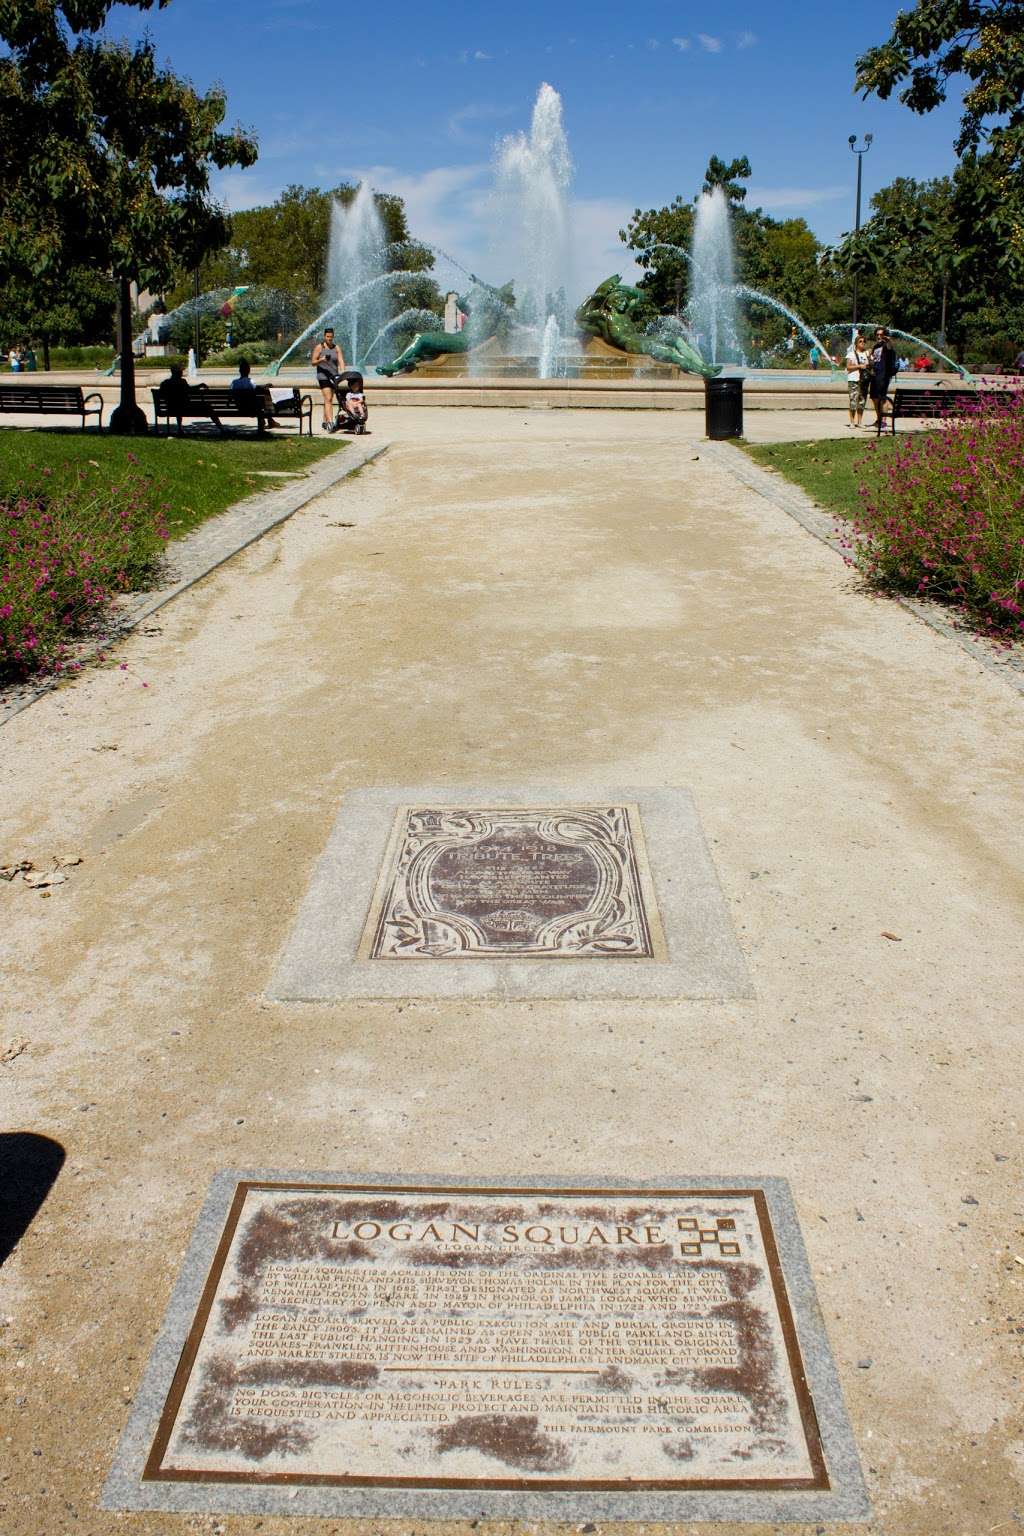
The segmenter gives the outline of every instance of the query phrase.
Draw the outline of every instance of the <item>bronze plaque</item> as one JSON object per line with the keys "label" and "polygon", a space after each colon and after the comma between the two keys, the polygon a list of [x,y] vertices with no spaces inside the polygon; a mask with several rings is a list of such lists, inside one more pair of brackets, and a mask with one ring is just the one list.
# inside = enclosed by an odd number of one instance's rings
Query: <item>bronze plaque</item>
{"label": "bronze plaque", "polygon": [[564,808],[404,807],[399,812],[361,947],[361,956],[372,959],[537,958],[654,958],[659,954],[660,935],[636,806],[588,807]]}
{"label": "bronze plaque", "polygon": [[822,1490],[830,1484],[765,1194],[760,1188],[635,1190],[343,1185],[240,1181],[164,1407],[144,1474],[146,1480],[453,1489]]}

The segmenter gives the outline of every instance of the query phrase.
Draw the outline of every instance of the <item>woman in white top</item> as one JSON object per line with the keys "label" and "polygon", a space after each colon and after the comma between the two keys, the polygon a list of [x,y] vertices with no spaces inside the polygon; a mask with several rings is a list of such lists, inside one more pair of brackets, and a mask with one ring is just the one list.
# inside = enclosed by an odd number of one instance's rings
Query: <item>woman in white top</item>
{"label": "woman in white top", "polygon": [[846,363],[849,404],[849,427],[854,428],[862,426],[864,407],[868,391],[869,377],[868,372],[870,359],[862,334],[857,331],[846,353]]}

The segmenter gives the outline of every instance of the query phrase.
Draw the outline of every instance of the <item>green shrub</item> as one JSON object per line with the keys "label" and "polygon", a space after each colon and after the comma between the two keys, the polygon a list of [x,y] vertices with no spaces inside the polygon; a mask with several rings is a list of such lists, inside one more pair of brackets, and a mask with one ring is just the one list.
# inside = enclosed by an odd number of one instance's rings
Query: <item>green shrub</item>
{"label": "green shrub", "polygon": [[275,360],[283,349],[275,343],[255,341],[212,353],[203,359],[203,366],[216,367],[237,367],[239,362],[246,359],[254,366],[265,365]]}
{"label": "green shrub", "polygon": [[116,594],[144,584],[154,570],[165,543],[164,510],[154,483],[139,472],[137,458],[128,451],[123,471],[114,483],[100,473],[91,476],[85,465],[56,477],[50,469],[38,470],[30,481],[0,498],[0,678],[22,677],[39,670],[62,671],[75,665],[69,659],[69,643],[110,606]]}
{"label": "green shrub", "polygon": [[108,345],[51,347],[50,354],[51,369],[65,368],[109,367],[115,355],[114,348]]}
{"label": "green shrub", "polygon": [[1024,393],[1007,392],[980,402],[964,416],[949,419],[941,430],[904,436],[883,459],[872,449],[864,466],[863,501],[853,517],[852,561],[878,586],[921,597],[933,597],[960,606],[978,629],[1024,637]]}

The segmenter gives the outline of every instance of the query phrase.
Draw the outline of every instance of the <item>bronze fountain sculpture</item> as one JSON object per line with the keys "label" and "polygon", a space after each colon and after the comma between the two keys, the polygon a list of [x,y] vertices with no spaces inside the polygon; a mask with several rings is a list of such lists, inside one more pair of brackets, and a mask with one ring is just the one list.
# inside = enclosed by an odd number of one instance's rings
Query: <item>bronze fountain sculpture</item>
{"label": "bronze fountain sculpture", "polygon": [[467,294],[458,298],[459,309],[468,316],[468,323],[462,331],[449,333],[441,330],[417,333],[402,353],[390,363],[379,365],[375,372],[390,377],[397,373],[413,372],[420,363],[433,361],[446,354],[466,352],[493,337],[506,335],[511,327],[514,302],[513,284],[509,283],[497,289],[474,279],[474,285]]}
{"label": "bronze fountain sculpture", "polygon": [[617,274],[603,281],[578,307],[575,318],[581,331],[600,338],[613,347],[631,354],[647,355],[656,360],[674,365],[684,371],[711,378],[720,374],[720,368],[707,364],[696,350],[681,337],[650,334],[647,328],[658,319],[658,313],[652,302],[641,290],[623,283]]}

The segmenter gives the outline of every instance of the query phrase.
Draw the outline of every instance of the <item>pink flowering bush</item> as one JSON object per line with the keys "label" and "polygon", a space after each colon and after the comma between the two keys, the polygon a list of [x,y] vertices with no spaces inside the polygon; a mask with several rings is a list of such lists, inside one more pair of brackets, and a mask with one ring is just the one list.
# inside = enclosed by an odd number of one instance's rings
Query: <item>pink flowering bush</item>
{"label": "pink flowering bush", "polygon": [[56,476],[46,469],[0,499],[0,679],[20,678],[39,670],[60,671],[71,665],[71,642],[101,616],[117,594],[147,584],[166,542],[164,511],[152,482],[139,473],[135,457],[129,452],[124,472],[114,484],[83,466]]}
{"label": "pink flowering bush", "polygon": [[979,402],[967,415],[947,418],[940,430],[904,436],[888,453],[872,448],[862,466],[861,506],[853,518],[852,560],[874,584],[903,593],[940,599],[960,606],[977,628],[1008,637],[1024,636],[1024,393],[1010,393]]}

